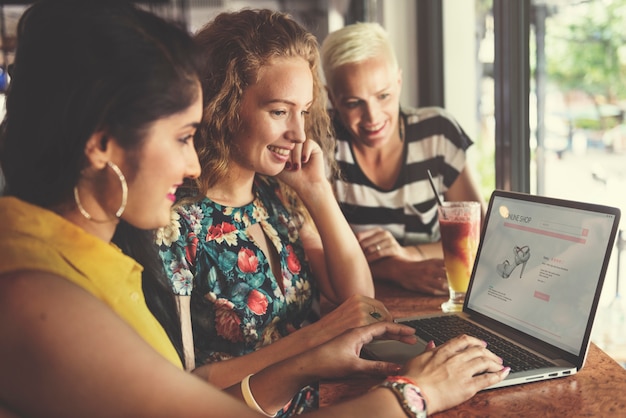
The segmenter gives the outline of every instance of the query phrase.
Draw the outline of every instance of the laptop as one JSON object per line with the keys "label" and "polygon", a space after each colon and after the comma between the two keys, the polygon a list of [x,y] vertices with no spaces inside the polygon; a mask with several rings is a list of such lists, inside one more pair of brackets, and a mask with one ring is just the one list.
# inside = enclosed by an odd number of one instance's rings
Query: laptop
{"label": "laptop", "polygon": [[[423,351],[431,339],[438,345],[461,333],[473,335],[488,342],[488,348],[504,359],[504,365],[511,366],[511,372],[505,380],[487,388],[489,389],[567,376],[577,373],[583,367],[588,351],[592,327],[620,220],[620,210],[613,207],[499,190],[495,190],[491,196],[471,277],[462,312],[423,315],[395,320],[414,327],[419,341],[414,345],[388,340],[378,340],[366,345],[363,351],[365,357],[402,363]],[[514,359],[521,348],[523,354],[520,366]],[[451,328],[451,334],[442,336],[437,333]],[[503,348],[497,340],[502,340]]]}

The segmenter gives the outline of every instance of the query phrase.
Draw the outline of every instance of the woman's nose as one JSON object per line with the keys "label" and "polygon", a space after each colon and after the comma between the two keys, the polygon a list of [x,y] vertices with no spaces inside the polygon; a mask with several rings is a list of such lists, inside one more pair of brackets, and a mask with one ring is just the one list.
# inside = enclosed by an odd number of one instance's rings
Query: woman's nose
{"label": "woman's nose", "polygon": [[188,178],[195,179],[199,177],[201,172],[201,167],[199,161],[198,156],[195,149],[188,158],[186,177]]}
{"label": "woman's nose", "polygon": [[291,125],[289,131],[290,132],[289,139],[293,142],[298,143],[302,143],[306,140],[305,123],[305,119],[304,115],[299,115],[292,118]]}
{"label": "woman's nose", "polygon": [[368,121],[374,121],[379,108],[376,103],[367,102],[369,103],[365,103],[363,115],[364,113],[364,118]]}

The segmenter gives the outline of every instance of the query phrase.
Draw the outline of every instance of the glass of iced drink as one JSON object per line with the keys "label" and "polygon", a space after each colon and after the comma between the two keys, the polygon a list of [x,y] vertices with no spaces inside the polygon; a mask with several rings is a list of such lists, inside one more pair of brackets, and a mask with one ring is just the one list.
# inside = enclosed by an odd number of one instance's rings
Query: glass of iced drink
{"label": "glass of iced drink", "polygon": [[453,312],[462,310],[480,238],[481,206],[479,202],[444,202],[438,209],[438,216],[443,250],[444,264],[446,269],[450,295],[449,300],[441,305],[443,312]]}

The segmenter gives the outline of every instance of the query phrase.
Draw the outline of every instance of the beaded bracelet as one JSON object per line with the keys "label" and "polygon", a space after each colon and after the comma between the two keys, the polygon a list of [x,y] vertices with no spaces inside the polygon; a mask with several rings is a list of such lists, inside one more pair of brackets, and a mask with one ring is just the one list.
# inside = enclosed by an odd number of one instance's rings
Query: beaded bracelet
{"label": "beaded bracelet", "polygon": [[250,379],[253,375],[252,373],[244,378],[241,382],[241,391],[245,402],[250,408],[255,410],[260,413],[268,417],[275,417],[278,413],[269,414],[262,409],[255,399],[251,391],[250,384]]}
{"label": "beaded bracelet", "polygon": [[400,403],[405,414],[410,418],[427,418],[427,407],[426,400],[419,387],[411,379],[401,376],[390,376],[379,384],[373,387],[372,389],[381,388],[388,388],[392,391]]}

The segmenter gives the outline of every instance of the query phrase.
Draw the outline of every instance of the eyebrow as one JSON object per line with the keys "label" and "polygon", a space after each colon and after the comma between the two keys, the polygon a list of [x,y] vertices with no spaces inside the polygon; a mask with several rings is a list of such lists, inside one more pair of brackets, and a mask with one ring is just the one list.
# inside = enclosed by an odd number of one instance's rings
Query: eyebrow
{"label": "eyebrow", "polygon": [[[380,95],[380,94],[388,92],[392,87],[394,85],[390,84],[375,92],[374,91],[374,95]],[[346,96],[342,99],[345,100],[365,100],[361,97],[359,96]]]}
{"label": "eyebrow", "polygon": [[[266,101],[262,104],[267,105],[279,103],[286,104],[292,106],[297,106],[297,104],[296,103],[289,100],[283,99],[271,99]],[[312,104],[314,100],[308,101],[310,102],[305,103],[304,107],[308,107]]]}

